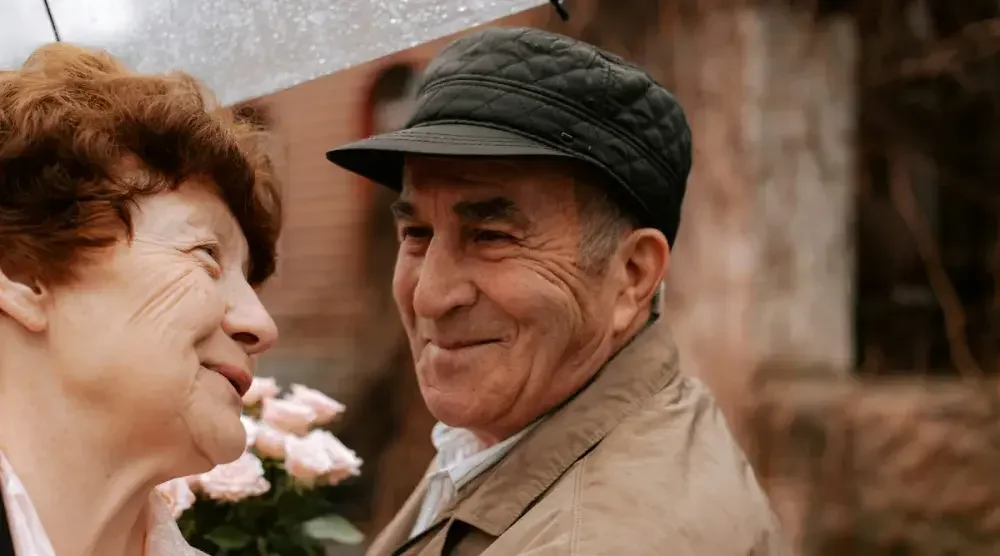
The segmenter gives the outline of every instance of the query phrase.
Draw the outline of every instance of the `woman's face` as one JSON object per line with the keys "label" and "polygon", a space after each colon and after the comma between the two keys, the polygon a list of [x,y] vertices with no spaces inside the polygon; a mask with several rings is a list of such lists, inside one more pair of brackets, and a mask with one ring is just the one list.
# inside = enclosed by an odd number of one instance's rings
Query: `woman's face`
{"label": "woman's face", "polygon": [[191,181],[177,190],[142,199],[134,210],[134,241],[123,241],[106,253],[98,253],[71,285],[54,289],[46,306],[46,347],[68,395],[81,399],[87,407],[120,418],[123,438],[134,438],[148,448],[177,454],[186,473],[236,459],[244,451],[244,431],[239,418],[242,410],[241,397],[252,377],[252,358],[272,346],[277,338],[276,326],[247,280],[248,248],[240,227],[223,202],[204,185]]}

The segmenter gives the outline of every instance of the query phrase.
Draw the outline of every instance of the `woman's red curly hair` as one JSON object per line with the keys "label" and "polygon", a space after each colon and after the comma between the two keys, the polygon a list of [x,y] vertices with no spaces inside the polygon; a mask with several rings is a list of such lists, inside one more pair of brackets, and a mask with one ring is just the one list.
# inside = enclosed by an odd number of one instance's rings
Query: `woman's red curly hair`
{"label": "woman's red curly hair", "polygon": [[[53,285],[71,280],[79,262],[93,250],[112,245],[132,233],[131,211],[138,198],[174,188],[191,179],[208,179],[231,210],[248,241],[250,253],[249,282],[258,286],[275,271],[276,243],[281,225],[281,200],[261,131],[221,110],[197,80],[185,74],[141,75],[131,72],[110,55],[64,44],[41,47],[16,71],[0,72],[0,268]],[[125,161],[140,161],[146,178],[120,174]]]}

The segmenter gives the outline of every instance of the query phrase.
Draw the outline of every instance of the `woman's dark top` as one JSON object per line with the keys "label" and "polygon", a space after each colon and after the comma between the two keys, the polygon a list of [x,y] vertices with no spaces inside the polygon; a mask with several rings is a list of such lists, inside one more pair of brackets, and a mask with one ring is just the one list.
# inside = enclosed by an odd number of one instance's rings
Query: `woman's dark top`
{"label": "woman's dark top", "polygon": [[12,537],[7,518],[7,514],[4,503],[2,493],[0,493],[0,556],[14,556],[14,550]]}

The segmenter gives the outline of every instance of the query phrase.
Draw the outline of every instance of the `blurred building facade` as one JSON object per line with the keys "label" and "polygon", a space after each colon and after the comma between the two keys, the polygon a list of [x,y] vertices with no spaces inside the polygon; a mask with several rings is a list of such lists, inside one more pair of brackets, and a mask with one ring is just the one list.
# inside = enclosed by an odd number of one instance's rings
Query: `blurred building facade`
{"label": "blurred building facade", "polygon": [[[883,121],[895,106],[874,101],[887,59],[906,57],[898,42],[916,45],[948,33],[934,21],[956,27],[979,12],[936,14],[934,2],[901,2],[896,12],[846,11],[844,2],[755,2],[700,0],[580,0],[570,3],[571,19],[562,23],[548,6],[507,18],[496,24],[544,27],[589,41],[637,62],[675,92],[686,109],[695,140],[695,161],[670,272],[667,300],[685,371],[704,379],[715,392],[741,440],[751,444],[746,407],[753,404],[752,379],[761,367],[820,369],[821,374],[846,377],[857,367],[875,373],[959,366],[939,282],[927,261],[926,244],[913,229],[913,214],[925,215],[932,243],[940,239],[946,271],[986,282],[970,298],[950,300],[960,308],[995,295],[988,274],[996,258],[998,198],[975,188],[977,196],[955,200],[942,183],[969,183],[913,145],[898,149],[908,133]],[[344,494],[352,503],[353,516],[371,531],[382,527],[419,479],[432,455],[428,434],[433,421],[422,404],[389,290],[395,247],[386,209],[392,195],[326,163],[324,152],[332,146],[403,124],[419,71],[451,37],[259,99],[281,143],[288,215],[279,274],[263,294],[282,331],[281,345],[262,362],[261,373],[306,382],[343,400],[350,408],[339,434],[367,460],[364,478]],[[996,325],[975,337],[968,356],[994,369],[999,343]],[[776,502],[787,523],[795,523],[797,497],[777,495]],[[997,320],[997,301],[978,318]],[[912,198],[918,212],[901,210],[899,202]],[[925,126],[908,134],[929,138],[935,131]],[[892,29],[878,27],[872,21],[891,22]],[[995,169],[974,167],[984,177]]]}
{"label": "blurred building facade", "polygon": [[[851,359],[852,208],[855,109],[854,68],[856,50],[853,29],[846,17],[817,20],[812,12],[780,6],[712,8],[707,3],[636,0],[612,3],[592,0],[573,2],[571,20],[562,23],[547,6],[497,23],[544,27],[595,43],[643,65],[678,96],[687,109],[695,140],[695,164],[684,210],[682,231],[674,250],[667,302],[687,371],[703,378],[715,390],[736,428],[741,428],[740,410],[752,371],[761,360],[778,354],[846,369]],[[260,99],[282,144],[289,222],[282,238],[280,272],[263,294],[282,330],[281,346],[262,363],[261,373],[310,383],[342,399],[350,409],[340,434],[368,460],[366,482],[355,494],[376,501],[366,517],[374,529],[384,523],[419,478],[432,454],[427,434],[433,422],[420,402],[388,288],[395,251],[384,217],[387,193],[326,163],[323,153],[330,147],[400,123],[410,74],[416,74],[447,40],[428,44]],[[399,98],[385,97],[385,73],[397,72]]]}

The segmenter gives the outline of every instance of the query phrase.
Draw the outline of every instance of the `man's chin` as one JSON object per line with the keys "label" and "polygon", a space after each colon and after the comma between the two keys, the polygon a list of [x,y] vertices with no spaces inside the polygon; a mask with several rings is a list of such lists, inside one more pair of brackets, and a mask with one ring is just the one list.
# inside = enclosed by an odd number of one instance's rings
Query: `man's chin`
{"label": "man's chin", "polygon": [[425,402],[432,416],[437,420],[451,427],[469,429],[476,429],[492,421],[491,417],[480,409],[472,406],[473,396],[442,395],[438,393],[424,394]]}
{"label": "man's chin", "polygon": [[440,384],[460,384],[468,381],[487,368],[499,368],[505,365],[498,348],[504,344],[497,342],[454,349],[446,349],[430,344],[425,345],[419,355],[416,362],[417,372],[427,377],[433,377],[434,381]]}

